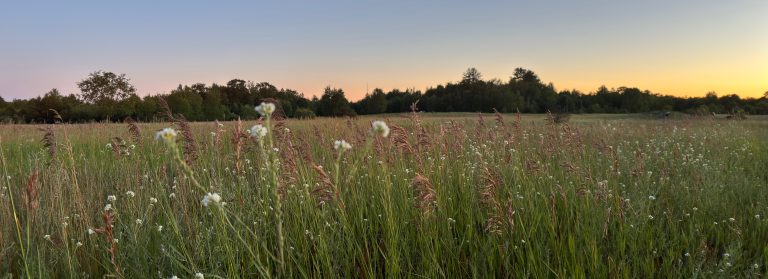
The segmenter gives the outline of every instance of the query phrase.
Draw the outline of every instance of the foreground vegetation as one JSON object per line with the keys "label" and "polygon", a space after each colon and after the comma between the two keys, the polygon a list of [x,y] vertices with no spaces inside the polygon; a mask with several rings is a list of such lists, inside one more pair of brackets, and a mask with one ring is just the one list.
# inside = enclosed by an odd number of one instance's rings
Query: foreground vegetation
{"label": "foreground vegetation", "polygon": [[[212,123],[110,124],[5,125],[0,128],[0,186],[0,272],[15,277],[101,277],[105,275],[130,278],[329,277],[570,277],[611,278],[765,276],[768,252],[768,122],[761,120],[736,121],[707,119],[652,120],[574,116],[568,125],[546,120],[546,115],[438,115],[405,114],[365,118]],[[386,120],[390,132],[370,126],[373,120]],[[157,130],[169,127],[175,128],[156,135]]]}

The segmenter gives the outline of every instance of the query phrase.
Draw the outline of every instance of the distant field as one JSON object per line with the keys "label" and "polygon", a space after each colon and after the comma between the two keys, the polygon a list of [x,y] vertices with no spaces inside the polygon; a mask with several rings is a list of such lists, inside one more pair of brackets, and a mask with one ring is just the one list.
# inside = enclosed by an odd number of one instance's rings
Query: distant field
{"label": "distant field", "polygon": [[[258,122],[190,123],[187,133],[183,123],[110,124],[0,125],[0,275],[37,278],[57,277],[194,278],[269,277],[329,278],[345,277],[488,278],[544,278],[765,277],[768,263],[768,116],[754,116],[738,121],[718,117],[657,119],[647,115],[572,115],[567,123],[553,123],[543,114],[532,115],[455,113],[369,115],[353,118]],[[170,126],[179,132],[171,141],[155,140],[156,132]],[[384,120],[390,129],[387,136],[370,132],[373,120]],[[268,128],[263,138],[249,128],[259,123]],[[344,139],[352,149],[334,148],[334,141]]]}

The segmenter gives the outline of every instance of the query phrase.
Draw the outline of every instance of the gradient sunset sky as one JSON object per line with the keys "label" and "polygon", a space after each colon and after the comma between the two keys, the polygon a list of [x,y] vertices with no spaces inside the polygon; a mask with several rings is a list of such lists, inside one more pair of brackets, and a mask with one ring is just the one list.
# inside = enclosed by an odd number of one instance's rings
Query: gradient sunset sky
{"label": "gradient sunset sky", "polygon": [[544,82],[553,82],[557,90],[575,89],[590,93],[602,84],[609,87],[632,86],[664,94],[683,96],[701,96],[710,91],[756,98],[768,90],[768,1],[614,1],[394,1],[343,1],[5,1],[0,4],[0,96],[6,99],[35,97],[55,87],[66,94],[78,92],[75,83],[97,70],[126,73],[141,95],[169,92],[179,84],[224,83],[233,78],[270,82],[278,87],[295,89],[310,97],[329,85],[343,89],[351,100],[362,98],[367,88],[415,88],[421,90],[450,81],[457,81],[468,67],[477,67],[486,79],[497,78],[506,81],[517,66],[534,70]]}

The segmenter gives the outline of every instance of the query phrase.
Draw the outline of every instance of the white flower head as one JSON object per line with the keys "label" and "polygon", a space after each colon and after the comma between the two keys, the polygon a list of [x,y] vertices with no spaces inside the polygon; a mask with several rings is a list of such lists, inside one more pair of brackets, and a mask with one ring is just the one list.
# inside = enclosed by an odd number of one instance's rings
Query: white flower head
{"label": "white flower head", "polygon": [[255,110],[260,114],[265,117],[269,117],[275,110],[275,105],[272,103],[267,103],[263,102],[258,106],[256,106]]}
{"label": "white flower head", "polygon": [[116,201],[117,197],[114,195],[110,195],[106,198],[109,199],[107,200],[111,202]]}
{"label": "white flower head", "polygon": [[268,132],[267,128],[265,126],[258,124],[256,125],[255,125],[249,130],[250,134],[258,140],[260,140],[266,136]]}
{"label": "white flower head", "polygon": [[342,139],[343,140],[338,140],[334,141],[334,149],[343,151],[350,150],[352,147],[352,145]]}
{"label": "white flower head", "polygon": [[149,200],[151,204],[157,203],[159,201],[155,198],[153,197],[152,196]]}
{"label": "white flower head", "polygon": [[203,198],[201,201],[202,204],[207,207],[209,204],[214,203],[219,203],[221,202],[221,198],[219,194],[217,193],[207,193]]}
{"label": "white flower head", "polygon": [[51,236],[46,234],[43,238],[46,240],[51,241]]}
{"label": "white flower head", "polygon": [[177,133],[174,129],[170,128],[164,128],[156,133],[156,135],[155,139],[158,140],[163,140],[167,142],[172,142],[176,139]]}
{"label": "white flower head", "polygon": [[158,225],[157,227],[157,231],[160,232],[162,232],[163,228],[163,226],[162,225]]}
{"label": "white flower head", "polygon": [[88,235],[93,235],[95,232],[95,230],[91,228],[90,227],[87,231]]}
{"label": "white flower head", "polygon": [[127,194],[125,195],[131,198],[135,196],[135,193],[132,191],[128,191],[124,194]]}
{"label": "white flower head", "polygon": [[648,197],[650,201],[651,200],[655,200],[656,198],[656,197],[652,195]]}
{"label": "white flower head", "polygon": [[195,273],[194,278],[197,279],[204,279],[204,275],[202,273],[198,272],[199,273]]}
{"label": "white flower head", "polygon": [[373,122],[372,121],[372,125],[371,132],[375,135],[379,135],[383,137],[388,137],[390,130],[388,126],[384,121],[378,120]]}
{"label": "white flower head", "polygon": [[136,219],[135,222],[137,225],[141,225],[143,224],[143,220],[141,219]]}
{"label": "white flower head", "polygon": [[106,204],[104,208],[105,213],[106,212],[112,210],[112,205],[110,204]]}

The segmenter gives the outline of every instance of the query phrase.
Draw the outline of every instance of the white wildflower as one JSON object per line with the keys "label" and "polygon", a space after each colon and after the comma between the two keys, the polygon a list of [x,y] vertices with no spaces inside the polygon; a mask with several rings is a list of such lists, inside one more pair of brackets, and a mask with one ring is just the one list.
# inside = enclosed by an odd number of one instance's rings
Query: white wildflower
{"label": "white wildflower", "polygon": [[262,102],[262,103],[254,109],[260,114],[265,117],[269,117],[275,110],[275,105],[272,103],[266,103]]}
{"label": "white wildflower", "polygon": [[650,201],[651,200],[655,200],[656,199],[655,196],[652,195],[648,197]]}
{"label": "white wildflower", "polygon": [[43,238],[46,240],[51,241],[51,236],[46,234]]}
{"label": "white wildflower", "polygon": [[83,245],[82,242],[77,242],[76,245],[76,247],[81,247]]}
{"label": "white wildflower", "polygon": [[126,194],[126,196],[131,197],[131,198],[135,196],[135,193],[132,191],[128,191],[124,194]]}
{"label": "white wildflower", "polygon": [[162,225],[158,225],[157,227],[157,231],[160,232],[162,232],[163,228],[163,226]]}
{"label": "white wildflower", "polygon": [[174,197],[175,199],[176,195],[175,193],[171,193],[170,195],[169,193],[169,198],[173,199]]}
{"label": "white wildflower", "polygon": [[221,200],[221,198],[219,194],[217,193],[207,193],[203,198],[201,201],[202,204],[207,207],[211,203],[219,203]]}
{"label": "white wildflower", "polygon": [[149,199],[151,204],[157,203],[159,201],[155,198],[153,197]]}
{"label": "white wildflower", "polygon": [[254,125],[249,131],[251,135],[252,136],[259,140],[266,136],[268,132],[267,128],[262,125],[258,124],[256,125]]}
{"label": "white wildflower", "polygon": [[114,195],[110,195],[107,197],[108,201],[112,202],[116,201],[117,197]]}
{"label": "white wildflower", "polygon": [[175,276],[173,276],[168,279],[180,279],[178,277],[174,275]]}
{"label": "white wildflower", "polygon": [[194,278],[197,279],[204,279],[204,275],[203,274],[198,272],[199,273],[195,273]]}
{"label": "white wildflower", "polygon": [[375,135],[379,135],[383,137],[388,137],[390,130],[386,123],[383,121],[378,120],[373,122],[372,123],[372,127],[371,132]]}
{"label": "white wildflower", "polygon": [[103,210],[106,212],[107,211],[113,210],[112,209],[112,205],[110,204],[106,204]]}
{"label": "white wildflower", "polygon": [[352,147],[352,145],[342,139],[343,140],[338,140],[334,141],[334,149],[343,151],[350,150]]}
{"label": "white wildflower", "polygon": [[177,133],[174,129],[170,128],[164,128],[156,133],[156,135],[155,139],[157,140],[161,140],[161,139],[167,142],[172,142],[176,139]]}
{"label": "white wildflower", "polygon": [[141,225],[143,224],[143,220],[141,219],[136,219],[135,222],[137,225]]}
{"label": "white wildflower", "polygon": [[89,235],[93,235],[95,232],[95,230],[91,228],[87,229],[88,236]]}

